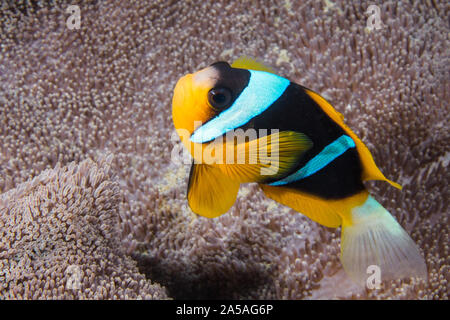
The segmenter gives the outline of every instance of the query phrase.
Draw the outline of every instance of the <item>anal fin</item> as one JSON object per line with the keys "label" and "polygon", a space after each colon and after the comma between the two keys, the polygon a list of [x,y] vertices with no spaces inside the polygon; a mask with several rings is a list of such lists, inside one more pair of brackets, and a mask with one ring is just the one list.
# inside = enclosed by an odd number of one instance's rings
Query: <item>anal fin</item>
{"label": "anal fin", "polygon": [[327,227],[337,228],[341,225],[347,214],[354,206],[364,202],[367,197],[367,192],[360,193],[353,196],[337,200],[326,200],[318,197],[295,189],[288,186],[272,186],[263,184],[259,184],[266,196],[299,212],[305,215],[312,220]]}

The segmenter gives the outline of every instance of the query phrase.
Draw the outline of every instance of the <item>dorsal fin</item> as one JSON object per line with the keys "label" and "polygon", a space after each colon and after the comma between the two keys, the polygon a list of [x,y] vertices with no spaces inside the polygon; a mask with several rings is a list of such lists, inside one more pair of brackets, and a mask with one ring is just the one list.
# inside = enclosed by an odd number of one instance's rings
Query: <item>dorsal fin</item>
{"label": "dorsal fin", "polygon": [[356,148],[361,159],[362,164],[363,168],[362,178],[364,181],[371,180],[381,180],[385,181],[389,183],[393,186],[401,190],[402,186],[399,184],[386,178],[377,166],[369,150],[365,145],[353,131],[344,123],[344,119],[343,115],[336,111],[332,105],[322,97],[318,94],[306,88],[304,88],[306,92],[322,109],[333,120],[353,139],[356,145]]}
{"label": "dorsal fin", "polygon": [[260,62],[259,62],[252,58],[245,56],[241,56],[231,64],[231,67],[235,68],[248,69],[258,71],[263,71],[273,73],[275,73],[273,69],[267,66]]}

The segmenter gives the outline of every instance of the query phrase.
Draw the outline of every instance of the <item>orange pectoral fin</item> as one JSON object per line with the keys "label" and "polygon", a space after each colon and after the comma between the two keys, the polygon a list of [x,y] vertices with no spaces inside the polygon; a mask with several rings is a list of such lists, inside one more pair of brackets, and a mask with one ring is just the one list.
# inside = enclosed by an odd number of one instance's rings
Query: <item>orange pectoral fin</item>
{"label": "orange pectoral fin", "polygon": [[238,192],[240,184],[239,182],[231,180],[222,173],[221,170],[206,164],[192,164],[188,188],[188,192],[187,196],[189,205],[193,212],[205,217],[212,218],[219,216],[227,212],[235,202]]}
{"label": "orange pectoral fin", "polygon": [[336,111],[332,105],[322,97],[318,94],[306,88],[304,88],[306,92],[321,108],[326,114],[334,121],[352,138],[355,143],[358,154],[359,154],[363,169],[362,176],[362,181],[373,180],[382,180],[387,182],[398,189],[402,189],[402,186],[399,184],[386,178],[377,166],[369,150],[366,146],[352,130],[344,123],[344,119],[343,115]]}
{"label": "orange pectoral fin", "polygon": [[221,165],[215,166],[221,169],[223,174],[231,179],[242,183],[249,182],[258,182],[279,177],[286,173],[297,163],[299,159],[305,152],[311,148],[312,144],[311,140],[305,135],[301,133],[292,131],[282,131],[243,143],[233,144],[226,147],[231,149],[231,154],[234,156],[233,165],[226,161]]}
{"label": "orange pectoral fin", "polygon": [[266,196],[303,214],[312,220],[327,227],[337,228],[345,221],[350,218],[349,216],[352,208],[359,205],[365,201],[368,195],[367,191],[355,195],[344,199],[334,200],[326,200],[288,187],[272,186],[261,184],[260,185]]}

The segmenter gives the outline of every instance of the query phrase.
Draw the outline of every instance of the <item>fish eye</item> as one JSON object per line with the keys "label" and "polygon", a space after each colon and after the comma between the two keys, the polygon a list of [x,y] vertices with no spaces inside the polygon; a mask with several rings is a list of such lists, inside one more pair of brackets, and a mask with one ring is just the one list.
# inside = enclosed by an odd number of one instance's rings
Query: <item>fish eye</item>
{"label": "fish eye", "polygon": [[231,101],[232,97],[231,92],[228,88],[222,87],[217,87],[219,88],[214,88],[209,91],[208,94],[208,100],[212,107],[218,109],[222,109],[228,106]]}

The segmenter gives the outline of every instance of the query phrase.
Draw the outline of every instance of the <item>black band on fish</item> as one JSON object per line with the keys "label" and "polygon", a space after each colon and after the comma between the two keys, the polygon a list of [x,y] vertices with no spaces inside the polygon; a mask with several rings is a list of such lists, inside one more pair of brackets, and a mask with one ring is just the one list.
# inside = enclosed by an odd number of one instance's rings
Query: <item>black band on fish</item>
{"label": "black band on fish", "polygon": [[299,169],[294,173],[284,178],[274,182],[270,183],[270,185],[275,186],[279,186],[288,184],[305,178],[310,176],[314,174],[325,167],[338,157],[351,148],[355,148],[355,143],[348,135],[343,135],[328,145],[318,154],[313,158],[306,163],[303,167]]}

